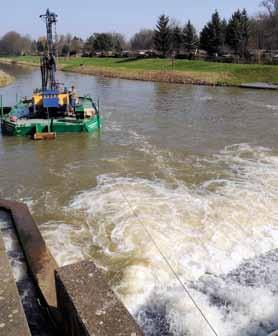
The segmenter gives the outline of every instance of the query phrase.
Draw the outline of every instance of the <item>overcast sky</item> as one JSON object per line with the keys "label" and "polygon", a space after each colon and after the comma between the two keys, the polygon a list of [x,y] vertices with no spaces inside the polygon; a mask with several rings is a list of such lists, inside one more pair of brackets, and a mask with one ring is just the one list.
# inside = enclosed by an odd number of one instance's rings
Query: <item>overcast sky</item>
{"label": "overcast sky", "polygon": [[6,31],[15,30],[23,34],[29,34],[33,37],[37,37],[45,34],[44,26],[39,19],[39,15],[45,12],[47,6],[59,15],[58,33],[63,34],[69,32],[84,38],[95,32],[109,32],[116,31],[124,34],[128,37],[143,28],[153,28],[158,16],[163,13],[175,18],[180,22],[183,23],[190,19],[195,25],[198,30],[208,21],[213,11],[218,9],[222,17],[229,17],[233,11],[239,8],[247,8],[249,15],[255,15],[259,10],[260,0],[153,0],[120,0],[110,1],[104,0],[100,1],[88,0],[49,0],[45,1],[39,0],[3,0],[1,5],[0,36],[2,36]]}

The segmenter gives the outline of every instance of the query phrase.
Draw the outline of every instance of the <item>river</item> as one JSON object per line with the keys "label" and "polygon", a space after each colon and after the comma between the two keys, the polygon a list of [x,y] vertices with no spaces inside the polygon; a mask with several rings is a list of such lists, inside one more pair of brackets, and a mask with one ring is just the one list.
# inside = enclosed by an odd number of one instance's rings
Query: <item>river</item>
{"label": "river", "polygon": [[[59,72],[60,81],[68,85],[74,84],[81,93],[90,93],[100,101],[104,127],[100,133],[59,135],[55,141],[35,142],[24,138],[0,137],[0,197],[20,200],[28,204],[51,251],[60,265],[90,258],[106,271],[108,281],[140,324],[147,335],[192,335],[209,336],[214,334],[198,310],[193,304],[185,290],[189,292],[219,336],[264,336],[278,328],[278,100],[277,92],[221,87],[192,86],[111,79]],[[32,89],[40,86],[40,75],[38,70],[0,65],[0,69],[17,76],[17,82],[0,90],[7,104],[15,103],[16,96],[30,95]],[[177,278],[185,284],[184,289]]]}

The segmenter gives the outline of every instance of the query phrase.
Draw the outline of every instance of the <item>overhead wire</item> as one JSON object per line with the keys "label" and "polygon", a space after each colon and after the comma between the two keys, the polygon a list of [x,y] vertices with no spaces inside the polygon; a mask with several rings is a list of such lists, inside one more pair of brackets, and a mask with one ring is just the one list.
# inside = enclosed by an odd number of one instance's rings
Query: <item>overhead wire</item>
{"label": "overhead wire", "polygon": [[195,307],[201,315],[203,319],[206,323],[212,332],[215,336],[219,336],[216,330],[205,314],[202,310],[200,306],[195,299],[177,273],[166,256],[163,252],[158,244],[146,226],[141,219],[129,200],[121,189],[120,186],[116,186],[119,191],[122,197],[132,212],[135,218],[136,218],[146,234],[152,242],[155,247],[169,268],[180,285]]}

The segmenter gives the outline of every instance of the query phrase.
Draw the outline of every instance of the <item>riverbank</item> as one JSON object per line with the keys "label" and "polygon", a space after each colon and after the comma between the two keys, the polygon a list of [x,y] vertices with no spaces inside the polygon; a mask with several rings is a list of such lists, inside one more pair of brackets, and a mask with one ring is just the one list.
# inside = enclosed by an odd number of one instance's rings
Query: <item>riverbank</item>
{"label": "riverbank", "polygon": [[6,86],[7,85],[13,82],[14,78],[6,73],[0,70],[0,87]]}
{"label": "riverbank", "polygon": [[[85,74],[117,78],[151,81],[186,84],[239,86],[244,83],[251,83],[258,82],[272,84],[278,84],[278,66],[264,65],[236,64],[230,64],[200,61],[176,60],[172,63],[172,60],[166,59],[141,59],[111,58],[59,58],[59,63],[58,68],[63,71],[67,71]],[[35,56],[23,56],[21,57],[0,58],[0,62],[34,66],[39,66],[39,57]]]}

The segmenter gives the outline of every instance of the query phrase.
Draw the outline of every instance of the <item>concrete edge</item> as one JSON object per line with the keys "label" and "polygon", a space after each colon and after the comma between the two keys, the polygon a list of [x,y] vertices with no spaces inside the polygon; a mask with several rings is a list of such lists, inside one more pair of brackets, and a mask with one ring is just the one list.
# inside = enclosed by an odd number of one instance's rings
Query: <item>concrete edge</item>
{"label": "concrete edge", "polygon": [[0,233],[0,335],[11,336],[17,335],[26,336],[31,336],[31,334],[24,311],[19,293],[17,288],[16,281],[14,278],[13,273],[3,240],[1,232]]}
{"label": "concrete edge", "polygon": [[[65,335],[80,336],[80,335],[119,336],[143,336],[143,333],[135,320],[108,285],[102,270],[97,267],[92,261],[84,261],[78,263],[62,267],[56,270],[55,274],[57,293],[58,308],[62,315],[62,329]],[[74,276],[78,273],[78,277]]]}
{"label": "concrete edge", "polygon": [[[53,257],[50,253],[28,208],[25,204],[13,201],[3,200],[0,199],[0,209],[10,213],[14,226],[28,265],[30,273],[36,284],[42,299],[44,305],[50,314],[49,316],[56,327],[57,331],[62,329],[67,330],[65,335],[79,336],[83,335],[124,336],[144,336],[137,323],[107,284],[104,276],[101,270],[97,268],[93,262],[87,261],[59,268]],[[105,310],[105,314],[98,314]]]}
{"label": "concrete edge", "polygon": [[20,242],[28,264],[30,273],[35,281],[46,305],[53,309],[57,308],[54,272],[58,266],[55,260],[49,251],[28,208],[25,204],[13,201],[1,200],[0,198],[0,209],[10,212]]}

